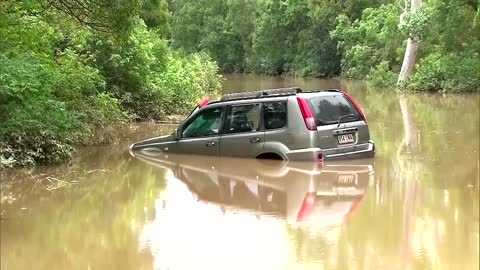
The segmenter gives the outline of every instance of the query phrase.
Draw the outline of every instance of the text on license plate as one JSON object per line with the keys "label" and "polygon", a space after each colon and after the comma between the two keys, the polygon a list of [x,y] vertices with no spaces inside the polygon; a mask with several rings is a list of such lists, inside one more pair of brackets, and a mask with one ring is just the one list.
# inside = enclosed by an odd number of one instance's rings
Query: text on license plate
{"label": "text on license plate", "polygon": [[354,138],[354,134],[350,133],[351,134],[346,134],[338,135],[337,140],[338,138],[338,143],[341,144],[352,143],[356,140]]}
{"label": "text on license plate", "polygon": [[355,180],[355,176],[351,174],[339,174],[338,177],[337,182],[338,180],[338,184],[343,185],[349,185],[356,184],[354,180]]}

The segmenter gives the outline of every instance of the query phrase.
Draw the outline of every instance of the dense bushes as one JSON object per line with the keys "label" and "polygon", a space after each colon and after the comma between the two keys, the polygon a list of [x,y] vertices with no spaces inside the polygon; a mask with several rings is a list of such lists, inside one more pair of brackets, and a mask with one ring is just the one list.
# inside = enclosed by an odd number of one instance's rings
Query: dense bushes
{"label": "dense bushes", "polygon": [[131,36],[120,46],[114,38],[93,42],[94,60],[106,78],[106,87],[109,93],[118,99],[123,108],[135,119],[159,119],[169,114],[176,113],[182,113],[192,109],[192,105],[207,94],[218,92],[221,86],[216,64],[212,62],[206,54],[196,54],[186,55],[180,54],[168,48],[166,41],[160,38],[156,31],[148,30],[141,22],[134,30]]}
{"label": "dense bushes", "polygon": [[11,57],[1,54],[0,79],[0,110],[1,114],[0,127],[0,153],[2,164],[13,165],[31,165],[35,163],[54,163],[63,160],[72,154],[74,144],[98,142],[110,142],[116,135],[115,128],[120,128],[126,119],[126,115],[122,112],[116,100],[107,93],[99,91],[103,85],[103,79],[95,69],[81,64],[76,56],[72,55],[58,56],[58,63],[44,59],[29,53],[22,53]]}
{"label": "dense bushes", "polygon": [[480,52],[466,51],[464,52],[453,52],[446,55],[442,55],[438,53],[431,54],[421,59],[417,66],[416,71],[409,82],[408,89],[419,91],[434,91],[441,90],[447,92],[480,92]]}
{"label": "dense bushes", "polygon": [[226,0],[202,1],[184,0],[175,2],[172,6],[172,45],[187,52],[203,51],[209,53],[218,63],[223,72],[250,72],[276,75],[281,74],[288,74],[306,76],[327,76],[336,74],[339,70],[339,59],[336,53],[335,43],[330,39],[329,30],[334,22],[334,13],[329,13],[327,17],[310,15],[309,1],[281,1],[277,0],[265,1],[250,0],[246,1]]}
{"label": "dense bushes", "polygon": [[394,67],[399,70],[403,54],[402,50],[404,37],[399,35],[398,28],[399,19],[398,8],[395,4],[383,5],[378,8],[369,8],[364,10],[361,19],[351,22],[346,15],[340,15],[337,19],[337,26],[332,32],[332,36],[337,40],[338,48],[342,56],[341,64],[342,74],[347,77],[361,79],[366,78],[370,71],[382,62],[387,60],[389,68]]}
{"label": "dense bushes", "polygon": [[[121,22],[112,23],[112,29],[95,29],[73,20],[71,16],[52,8],[43,10],[44,6],[3,1],[0,5],[0,97],[0,167],[7,166],[57,163],[71,156],[75,145],[110,142],[119,136],[129,120],[160,119],[170,114],[180,114],[188,112],[203,96],[218,93],[221,83],[216,64],[206,55],[201,53],[189,55],[177,53],[168,47],[167,41],[162,38],[164,34],[152,15],[148,15],[152,28],[148,28],[138,16],[139,9],[129,10],[133,13],[126,17],[125,28],[121,28]],[[108,17],[102,17],[100,22],[105,23]]]}
{"label": "dense bushes", "polygon": [[[70,155],[72,150],[67,143],[67,137],[81,128],[81,123],[78,116],[68,111],[64,102],[54,98],[54,79],[56,75],[50,63],[44,63],[34,56],[27,54],[23,54],[10,58],[3,54],[0,57],[2,65],[0,65],[0,136],[1,140],[0,153],[1,164],[10,165],[17,163],[24,165],[32,165],[36,161],[43,162],[56,161]],[[46,155],[50,150],[52,155]]]}
{"label": "dense bushes", "polygon": [[313,12],[311,4],[307,1],[292,1],[284,2],[275,0],[262,3],[258,9],[260,14],[253,36],[252,50],[247,54],[248,60],[247,71],[258,73],[263,73],[275,75],[284,74],[299,76],[332,76],[338,74],[340,58],[337,54],[335,44],[330,37],[329,30],[334,24],[335,15],[332,9],[325,8],[320,16]]}
{"label": "dense bushes", "polygon": [[407,90],[418,91],[475,92],[480,91],[480,24],[475,18],[477,10],[466,2],[453,0],[433,0],[424,3],[418,12],[406,16],[400,24],[400,10],[396,4],[384,5],[378,8],[364,10],[362,18],[352,22],[345,16],[339,16],[337,27],[331,34],[337,41],[339,50],[342,54],[342,75],[360,79],[368,78],[370,83],[374,86],[380,87],[395,86],[398,77],[405,48],[405,41],[408,36],[415,36],[421,40],[419,54],[417,58],[416,71],[404,86]]}
{"label": "dense bushes", "polygon": [[475,1],[443,0],[425,0],[418,11],[401,16],[404,4],[411,1],[385,0],[347,0],[343,1],[327,0],[322,1],[306,0],[295,1],[291,0],[216,0],[210,1],[179,0],[172,1],[170,6],[172,22],[171,42],[173,46],[187,52],[206,52],[217,61],[223,72],[240,72],[283,75],[326,77],[340,75],[344,77],[369,80],[370,84],[377,87],[396,87],[408,36],[420,39],[420,47],[416,68],[417,72],[403,87],[415,91],[446,91],[450,92],[479,91],[478,74],[480,46],[479,9]]}
{"label": "dense bushes", "polygon": [[322,77],[335,76],[339,74],[341,57],[337,52],[336,42],[331,38],[330,31],[334,29],[337,15],[344,12],[348,19],[357,19],[366,7],[375,7],[390,0],[366,0],[362,1],[354,0],[337,1],[329,0],[322,1],[302,0],[250,0],[246,1],[238,0],[181,0],[173,1],[170,7],[172,14],[172,25],[171,42],[174,47],[190,52],[205,51],[219,64],[223,72],[245,72],[275,75],[284,74],[298,76],[309,76]]}

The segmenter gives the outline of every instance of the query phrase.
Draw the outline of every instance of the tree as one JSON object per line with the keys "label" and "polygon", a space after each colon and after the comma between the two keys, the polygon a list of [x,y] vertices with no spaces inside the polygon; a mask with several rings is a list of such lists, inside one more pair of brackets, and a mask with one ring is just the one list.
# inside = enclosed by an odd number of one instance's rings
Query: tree
{"label": "tree", "polygon": [[[413,36],[409,36],[407,40],[407,44],[402,65],[401,70],[399,74],[398,81],[397,83],[399,84],[405,81],[412,75],[414,68],[418,50],[419,48],[419,41],[417,37]],[[412,14],[416,12],[419,7],[421,6],[422,0],[411,0],[410,4],[409,6],[408,0],[405,0],[405,4],[404,11],[400,19],[401,21],[408,13]]]}
{"label": "tree", "polygon": [[168,4],[166,0],[148,0],[143,2],[141,9],[140,16],[144,21],[148,28],[157,30],[161,37],[165,38],[169,38],[170,28],[170,24],[169,22],[171,14],[169,12],[168,8]]}

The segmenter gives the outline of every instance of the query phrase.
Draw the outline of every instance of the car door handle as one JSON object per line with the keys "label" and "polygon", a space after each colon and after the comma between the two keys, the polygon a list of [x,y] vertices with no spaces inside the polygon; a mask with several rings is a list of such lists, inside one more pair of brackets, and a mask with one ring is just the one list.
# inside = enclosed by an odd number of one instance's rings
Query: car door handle
{"label": "car door handle", "polygon": [[252,137],[254,138],[250,138],[250,142],[252,143],[256,143],[260,142],[260,138],[258,137]]}
{"label": "car door handle", "polygon": [[215,144],[215,141],[213,141],[206,143],[207,148],[208,147],[212,147],[215,146],[216,142]]}

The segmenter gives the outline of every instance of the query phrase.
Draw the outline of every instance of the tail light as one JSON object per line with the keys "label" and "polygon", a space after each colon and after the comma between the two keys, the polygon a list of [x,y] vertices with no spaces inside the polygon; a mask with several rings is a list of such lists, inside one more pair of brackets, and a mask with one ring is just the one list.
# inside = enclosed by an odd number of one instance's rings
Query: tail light
{"label": "tail light", "polygon": [[359,105],[353,98],[351,95],[344,91],[341,91],[349,100],[355,107],[360,114],[362,120],[368,125],[367,120],[363,111]]}
{"label": "tail light", "polygon": [[297,97],[297,101],[299,105],[305,124],[308,130],[317,130],[317,126],[312,112],[307,102],[304,98]]}
{"label": "tail light", "polygon": [[306,194],[304,198],[300,209],[297,215],[297,222],[301,222],[305,220],[310,216],[313,211],[315,203],[316,196],[316,192],[310,192]]}

